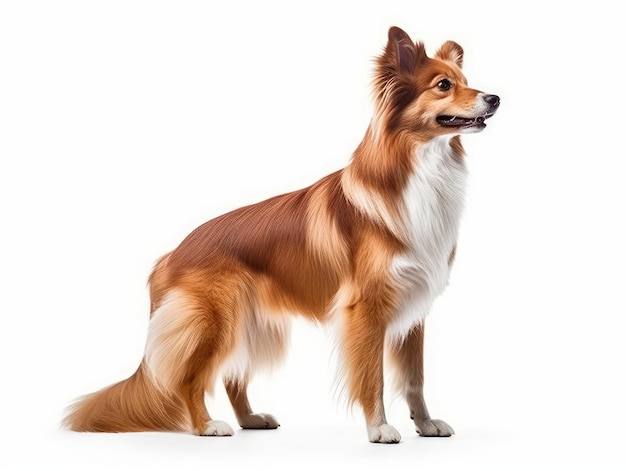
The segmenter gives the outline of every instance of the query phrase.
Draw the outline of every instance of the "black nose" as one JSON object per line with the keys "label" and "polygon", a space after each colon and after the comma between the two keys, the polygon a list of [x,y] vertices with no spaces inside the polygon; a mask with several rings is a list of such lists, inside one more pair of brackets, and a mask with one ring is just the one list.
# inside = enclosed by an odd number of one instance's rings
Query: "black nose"
{"label": "black nose", "polygon": [[486,103],[490,105],[492,109],[494,109],[498,107],[500,103],[500,99],[499,96],[490,94],[485,94],[487,95],[483,95],[483,99]]}

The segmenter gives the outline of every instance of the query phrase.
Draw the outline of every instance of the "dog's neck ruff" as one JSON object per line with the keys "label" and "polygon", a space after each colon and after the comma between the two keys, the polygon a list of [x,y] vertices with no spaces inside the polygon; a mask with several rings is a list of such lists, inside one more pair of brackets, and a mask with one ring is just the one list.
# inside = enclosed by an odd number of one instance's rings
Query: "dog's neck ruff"
{"label": "dog's neck ruff", "polygon": [[342,181],[344,192],[349,200],[361,214],[387,229],[406,246],[411,247],[422,244],[421,240],[433,236],[440,236],[439,232],[457,236],[458,224],[462,208],[467,174],[462,156],[457,154],[451,143],[452,136],[442,136],[418,145],[413,149],[411,166],[412,170],[405,186],[400,200],[387,198],[383,189],[369,188],[355,177],[349,166],[343,174]]}
{"label": "dog's neck ruff", "polygon": [[437,138],[417,147],[414,154],[413,172],[404,191],[405,222],[410,247],[423,247],[424,245],[441,243],[451,248],[456,242],[460,218],[463,206],[467,173],[464,161],[455,151],[450,144],[450,136]]}
{"label": "dog's neck ruff", "polygon": [[456,154],[450,143],[450,137],[435,139],[417,148],[415,152],[414,170],[404,191],[405,227],[404,239],[408,241],[408,249],[395,257],[390,268],[392,275],[403,295],[403,303],[397,316],[388,327],[387,338],[389,342],[396,342],[404,338],[414,326],[422,323],[430,310],[435,299],[447,286],[450,270],[450,258],[457,241],[460,218],[462,211],[467,173],[463,159]]}

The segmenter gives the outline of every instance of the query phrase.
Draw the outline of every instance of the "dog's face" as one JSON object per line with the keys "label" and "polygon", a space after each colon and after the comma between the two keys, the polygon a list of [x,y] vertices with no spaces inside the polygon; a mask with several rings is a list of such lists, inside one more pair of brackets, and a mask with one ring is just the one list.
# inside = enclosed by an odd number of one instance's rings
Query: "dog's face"
{"label": "dog's face", "polygon": [[437,53],[434,59],[427,59],[420,67],[416,68],[416,79],[421,92],[418,97],[407,109],[405,114],[409,121],[415,120],[424,124],[438,134],[455,133],[472,133],[481,131],[486,127],[485,120],[494,115],[499,105],[499,98],[495,95],[489,95],[469,87],[466,79],[461,71],[463,52],[460,46],[450,41],[445,43]]}
{"label": "dog's face", "polygon": [[398,28],[392,28],[389,32],[389,42],[384,53],[379,59],[377,83],[381,90],[380,96],[388,101],[379,100],[387,109],[388,124],[398,130],[430,138],[441,135],[479,132],[486,127],[485,120],[494,115],[500,103],[499,96],[487,94],[469,87],[466,79],[461,70],[463,59],[463,49],[456,42],[448,41],[442,45],[433,58],[427,57],[423,44],[412,42],[406,33]]}

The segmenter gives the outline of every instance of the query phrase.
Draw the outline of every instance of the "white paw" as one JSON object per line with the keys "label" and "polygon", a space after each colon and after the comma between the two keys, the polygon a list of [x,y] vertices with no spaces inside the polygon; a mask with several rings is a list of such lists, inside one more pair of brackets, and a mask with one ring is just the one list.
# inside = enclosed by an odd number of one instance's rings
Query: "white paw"
{"label": "white paw", "polygon": [[424,420],[419,420],[415,421],[416,425],[416,430],[421,436],[428,437],[449,437],[454,434],[454,429],[445,422],[441,420],[431,419],[426,419]]}
{"label": "white paw", "polygon": [[203,436],[230,436],[234,435],[234,430],[225,422],[216,420],[212,420],[208,422],[207,426],[204,431],[199,435]]}
{"label": "white paw", "polygon": [[382,425],[368,428],[368,437],[370,442],[375,443],[399,443],[401,439],[400,433],[392,426],[388,424],[384,424]]}

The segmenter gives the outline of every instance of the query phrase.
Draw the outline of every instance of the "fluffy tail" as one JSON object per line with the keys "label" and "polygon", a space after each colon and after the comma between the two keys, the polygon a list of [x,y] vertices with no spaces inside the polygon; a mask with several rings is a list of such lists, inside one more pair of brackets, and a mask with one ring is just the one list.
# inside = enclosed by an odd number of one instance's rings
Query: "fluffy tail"
{"label": "fluffy tail", "polygon": [[185,406],[179,398],[158,388],[147,374],[145,365],[143,362],[136,372],[129,378],[99,391],[85,396],[81,398],[69,408],[68,414],[64,420],[63,425],[71,430],[85,432],[129,432],[152,431],[180,431],[189,429],[188,416]]}

